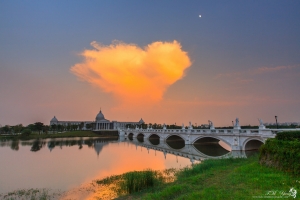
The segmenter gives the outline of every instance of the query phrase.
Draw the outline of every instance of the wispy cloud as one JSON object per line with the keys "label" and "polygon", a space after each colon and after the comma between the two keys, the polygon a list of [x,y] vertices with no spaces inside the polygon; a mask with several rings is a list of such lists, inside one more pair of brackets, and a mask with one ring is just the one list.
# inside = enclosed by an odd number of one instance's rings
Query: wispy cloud
{"label": "wispy cloud", "polygon": [[263,67],[250,71],[251,73],[255,74],[259,74],[268,73],[281,71],[288,70],[296,68],[296,66],[277,66],[275,67]]}
{"label": "wispy cloud", "polygon": [[[286,71],[294,69],[300,66],[300,65],[289,65],[285,66],[267,67],[262,67],[248,70],[244,71],[234,72],[220,73],[215,76],[214,79],[225,78],[230,78],[239,77],[238,80],[239,78],[241,82],[251,82],[254,80],[252,79],[246,78],[242,78],[240,77],[247,76],[251,76],[259,74],[272,73],[283,71]],[[241,81],[241,80],[245,80],[246,81]]]}

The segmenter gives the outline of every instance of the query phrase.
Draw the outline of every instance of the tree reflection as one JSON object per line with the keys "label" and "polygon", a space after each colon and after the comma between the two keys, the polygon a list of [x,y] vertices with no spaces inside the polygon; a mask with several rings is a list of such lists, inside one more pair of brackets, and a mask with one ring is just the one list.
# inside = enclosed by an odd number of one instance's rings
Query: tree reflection
{"label": "tree reflection", "polygon": [[32,145],[31,150],[31,151],[36,152],[40,150],[43,146],[43,141],[41,140],[35,140]]}
{"label": "tree reflection", "polygon": [[17,151],[19,150],[19,140],[13,140],[11,144],[11,149]]}

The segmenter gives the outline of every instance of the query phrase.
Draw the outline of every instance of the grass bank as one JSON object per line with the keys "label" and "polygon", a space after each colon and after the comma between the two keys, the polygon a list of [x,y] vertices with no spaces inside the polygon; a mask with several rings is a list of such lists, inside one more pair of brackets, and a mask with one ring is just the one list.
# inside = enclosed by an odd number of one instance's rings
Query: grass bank
{"label": "grass bank", "polygon": [[66,131],[68,132],[57,133],[39,134],[34,132],[27,136],[17,135],[4,136],[0,136],[0,138],[8,138],[25,140],[34,139],[39,139],[54,138],[58,138],[75,137],[104,137],[91,131]]}
{"label": "grass bank", "polygon": [[[116,189],[126,188],[122,191],[115,190],[120,194],[119,199],[214,199],[242,199],[265,198],[277,198],[283,195],[287,196],[291,193],[288,192],[293,188],[299,192],[297,198],[299,198],[300,188],[300,177],[291,175],[281,171],[263,166],[260,165],[258,159],[258,155],[246,159],[240,158],[234,159],[210,160],[206,160],[199,164],[197,164],[190,168],[185,168],[175,173],[175,181],[173,182],[153,181],[157,184],[152,187],[146,187],[144,189],[134,193],[128,194],[128,189],[124,185],[125,181],[120,181],[123,185],[119,185]],[[109,180],[113,180],[112,176]]]}

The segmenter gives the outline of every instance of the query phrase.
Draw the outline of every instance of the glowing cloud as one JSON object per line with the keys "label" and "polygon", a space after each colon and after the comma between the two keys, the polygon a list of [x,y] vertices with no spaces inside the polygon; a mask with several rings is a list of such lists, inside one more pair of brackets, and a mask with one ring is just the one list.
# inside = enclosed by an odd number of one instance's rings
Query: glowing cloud
{"label": "glowing cloud", "polygon": [[128,44],[117,41],[115,41],[109,46],[101,45],[94,41],[90,44],[95,48],[92,50],[84,50],[81,55],[85,58],[83,62],[75,65],[69,70],[81,79],[101,88],[105,92],[110,92],[122,102],[125,103],[150,103],[157,102],[161,100],[166,89],[175,82],[184,76],[184,71],[192,64],[186,52],[183,51],[179,42],[175,41],[171,42],[154,42],[148,45],[143,49],[134,44]]}

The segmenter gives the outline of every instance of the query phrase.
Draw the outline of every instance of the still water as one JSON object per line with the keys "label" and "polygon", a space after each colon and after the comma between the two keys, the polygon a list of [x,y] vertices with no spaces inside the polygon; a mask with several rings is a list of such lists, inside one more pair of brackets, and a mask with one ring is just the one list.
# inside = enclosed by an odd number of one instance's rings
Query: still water
{"label": "still water", "polygon": [[51,139],[20,141],[4,140],[0,141],[0,158],[1,162],[0,169],[0,193],[6,193],[17,189],[46,188],[59,189],[65,191],[96,179],[100,179],[112,175],[120,174],[129,171],[149,169],[158,170],[169,168],[182,168],[196,162],[208,157],[224,155],[228,154],[229,152],[216,143],[208,145],[202,144],[188,145],[184,146],[181,141],[168,141],[168,144],[154,139],[145,141],[138,138],[124,138],[112,139],[90,138],[60,138],[58,139]]}

